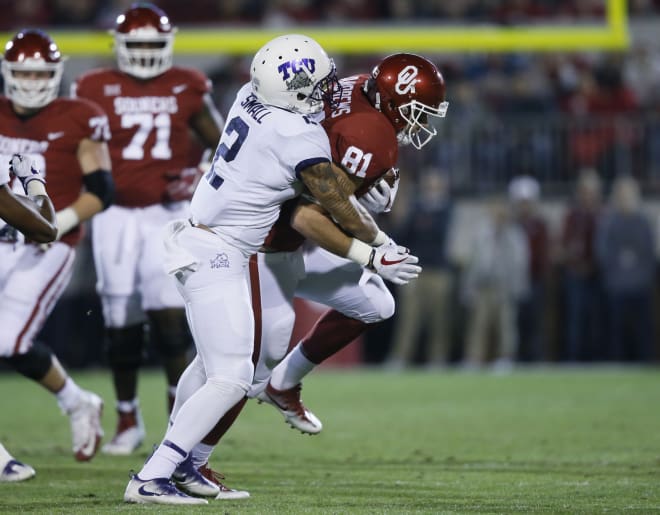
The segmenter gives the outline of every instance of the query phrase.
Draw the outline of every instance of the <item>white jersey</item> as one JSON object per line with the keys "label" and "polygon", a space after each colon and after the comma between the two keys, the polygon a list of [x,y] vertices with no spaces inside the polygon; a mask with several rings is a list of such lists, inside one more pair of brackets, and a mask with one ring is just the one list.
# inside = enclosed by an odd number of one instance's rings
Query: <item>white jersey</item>
{"label": "white jersey", "polygon": [[249,83],[241,88],[230,111],[210,169],[198,185],[191,202],[191,211],[194,221],[208,226],[248,254],[256,252],[263,243],[271,227],[278,218],[281,204],[287,200],[300,194],[303,186],[297,173],[311,165],[332,160],[328,138],[323,128],[308,117],[279,108],[259,103]]}

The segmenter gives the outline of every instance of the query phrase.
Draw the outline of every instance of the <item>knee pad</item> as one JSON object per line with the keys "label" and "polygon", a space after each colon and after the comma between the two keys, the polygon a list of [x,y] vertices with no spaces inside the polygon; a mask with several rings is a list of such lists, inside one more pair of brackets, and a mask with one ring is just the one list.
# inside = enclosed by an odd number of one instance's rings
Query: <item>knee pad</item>
{"label": "knee pad", "polygon": [[106,354],[109,364],[112,369],[127,370],[139,368],[142,362],[145,343],[145,333],[143,324],[139,324],[123,328],[111,328],[107,330],[107,341]]}
{"label": "knee pad", "polygon": [[3,358],[4,361],[19,373],[26,377],[39,382],[48,372],[52,365],[52,352],[49,348],[42,344],[35,342],[32,346],[26,353],[14,355],[10,357]]}
{"label": "knee pad", "polygon": [[381,322],[392,317],[395,311],[395,301],[391,293],[382,279],[378,276],[372,276],[362,287],[364,293],[371,305],[372,309],[358,314],[358,316],[346,313],[347,315],[369,324]]}
{"label": "knee pad", "polygon": [[167,358],[173,358],[186,354],[192,343],[192,337],[187,322],[184,310],[178,309],[165,309],[167,310],[149,311],[148,316],[150,324],[150,338],[152,343],[162,357]]}

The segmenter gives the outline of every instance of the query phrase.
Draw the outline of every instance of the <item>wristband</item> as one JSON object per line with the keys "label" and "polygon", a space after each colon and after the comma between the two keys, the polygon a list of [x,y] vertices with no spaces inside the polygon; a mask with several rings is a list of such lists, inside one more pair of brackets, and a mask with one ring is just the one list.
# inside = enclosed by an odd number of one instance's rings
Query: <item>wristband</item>
{"label": "wristband", "polygon": [[26,193],[28,197],[32,199],[37,196],[48,196],[43,182],[35,179],[30,181],[27,185],[25,189],[26,189]]}
{"label": "wristband", "polygon": [[61,210],[56,213],[56,222],[58,229],[57,239],[59,240],[61,237],[75,227],[79,222],[79,217],[75,211],[72,207],[68,207]]}
{"label": "wristband", "polygon": [[345,258],[352,260],[362,266],[367,266],[369,263],[373,249],[371,246],[357,239],[353,238],[351,244]]}
{"label": "wristband", "polygon": [[371,246],[376,247],[377,247],[386,243],[390,240],[386,233],[379,229],[378,233],[374,239],[371,243]]}

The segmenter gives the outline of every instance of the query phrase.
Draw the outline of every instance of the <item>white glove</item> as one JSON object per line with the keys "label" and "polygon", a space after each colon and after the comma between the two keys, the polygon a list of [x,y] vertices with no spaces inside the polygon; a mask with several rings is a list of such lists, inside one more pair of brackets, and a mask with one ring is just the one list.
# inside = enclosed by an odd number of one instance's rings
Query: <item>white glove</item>
{"label": "white glove", "polygon": [[398,190],[399,180],[398,169],[392,169],[385,175],[394,175],[393,186],[391,186],[384,177],[374,183],[371,187],[359,200],[363,207],[376,214],[391,211],[392,206]]}
{"label": "white glove", "polygon": [[410,281],[417,278],[422,268],[416,264],[420,260],[415,256],[410,254],[408,250],[404,247],[385,244],[373,249],[367,267],[385,279],[395,284],[400,285],[406,284]]}
{"label": "white glove", "polygon": [[45,185],[45,180],[39,171],[34,165],[33,161],[29,157],[19,154],[14,154],[10,161],[10,170],[20,181],[26,194],[29,195],[28,186],[32,181],[37,181],[44,185]]}

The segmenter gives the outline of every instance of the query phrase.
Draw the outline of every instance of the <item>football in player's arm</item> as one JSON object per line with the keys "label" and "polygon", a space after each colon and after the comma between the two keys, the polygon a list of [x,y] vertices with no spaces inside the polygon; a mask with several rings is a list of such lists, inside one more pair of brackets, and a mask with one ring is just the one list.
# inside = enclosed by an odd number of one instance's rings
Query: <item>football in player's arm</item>
{"label": "football in player's arm", "polygon": [[[14,154],[9,164],[4,168],[0,163],[0,218],[12,227],[23,233],[26,237],[38,243],[47,243],[55,240],[57,233],[54,208],[45,188],[45,181],[30,159],[18,154]],[[22,184],[26,197],[14,194],[9,186],[10,176],[10,171]]]}

